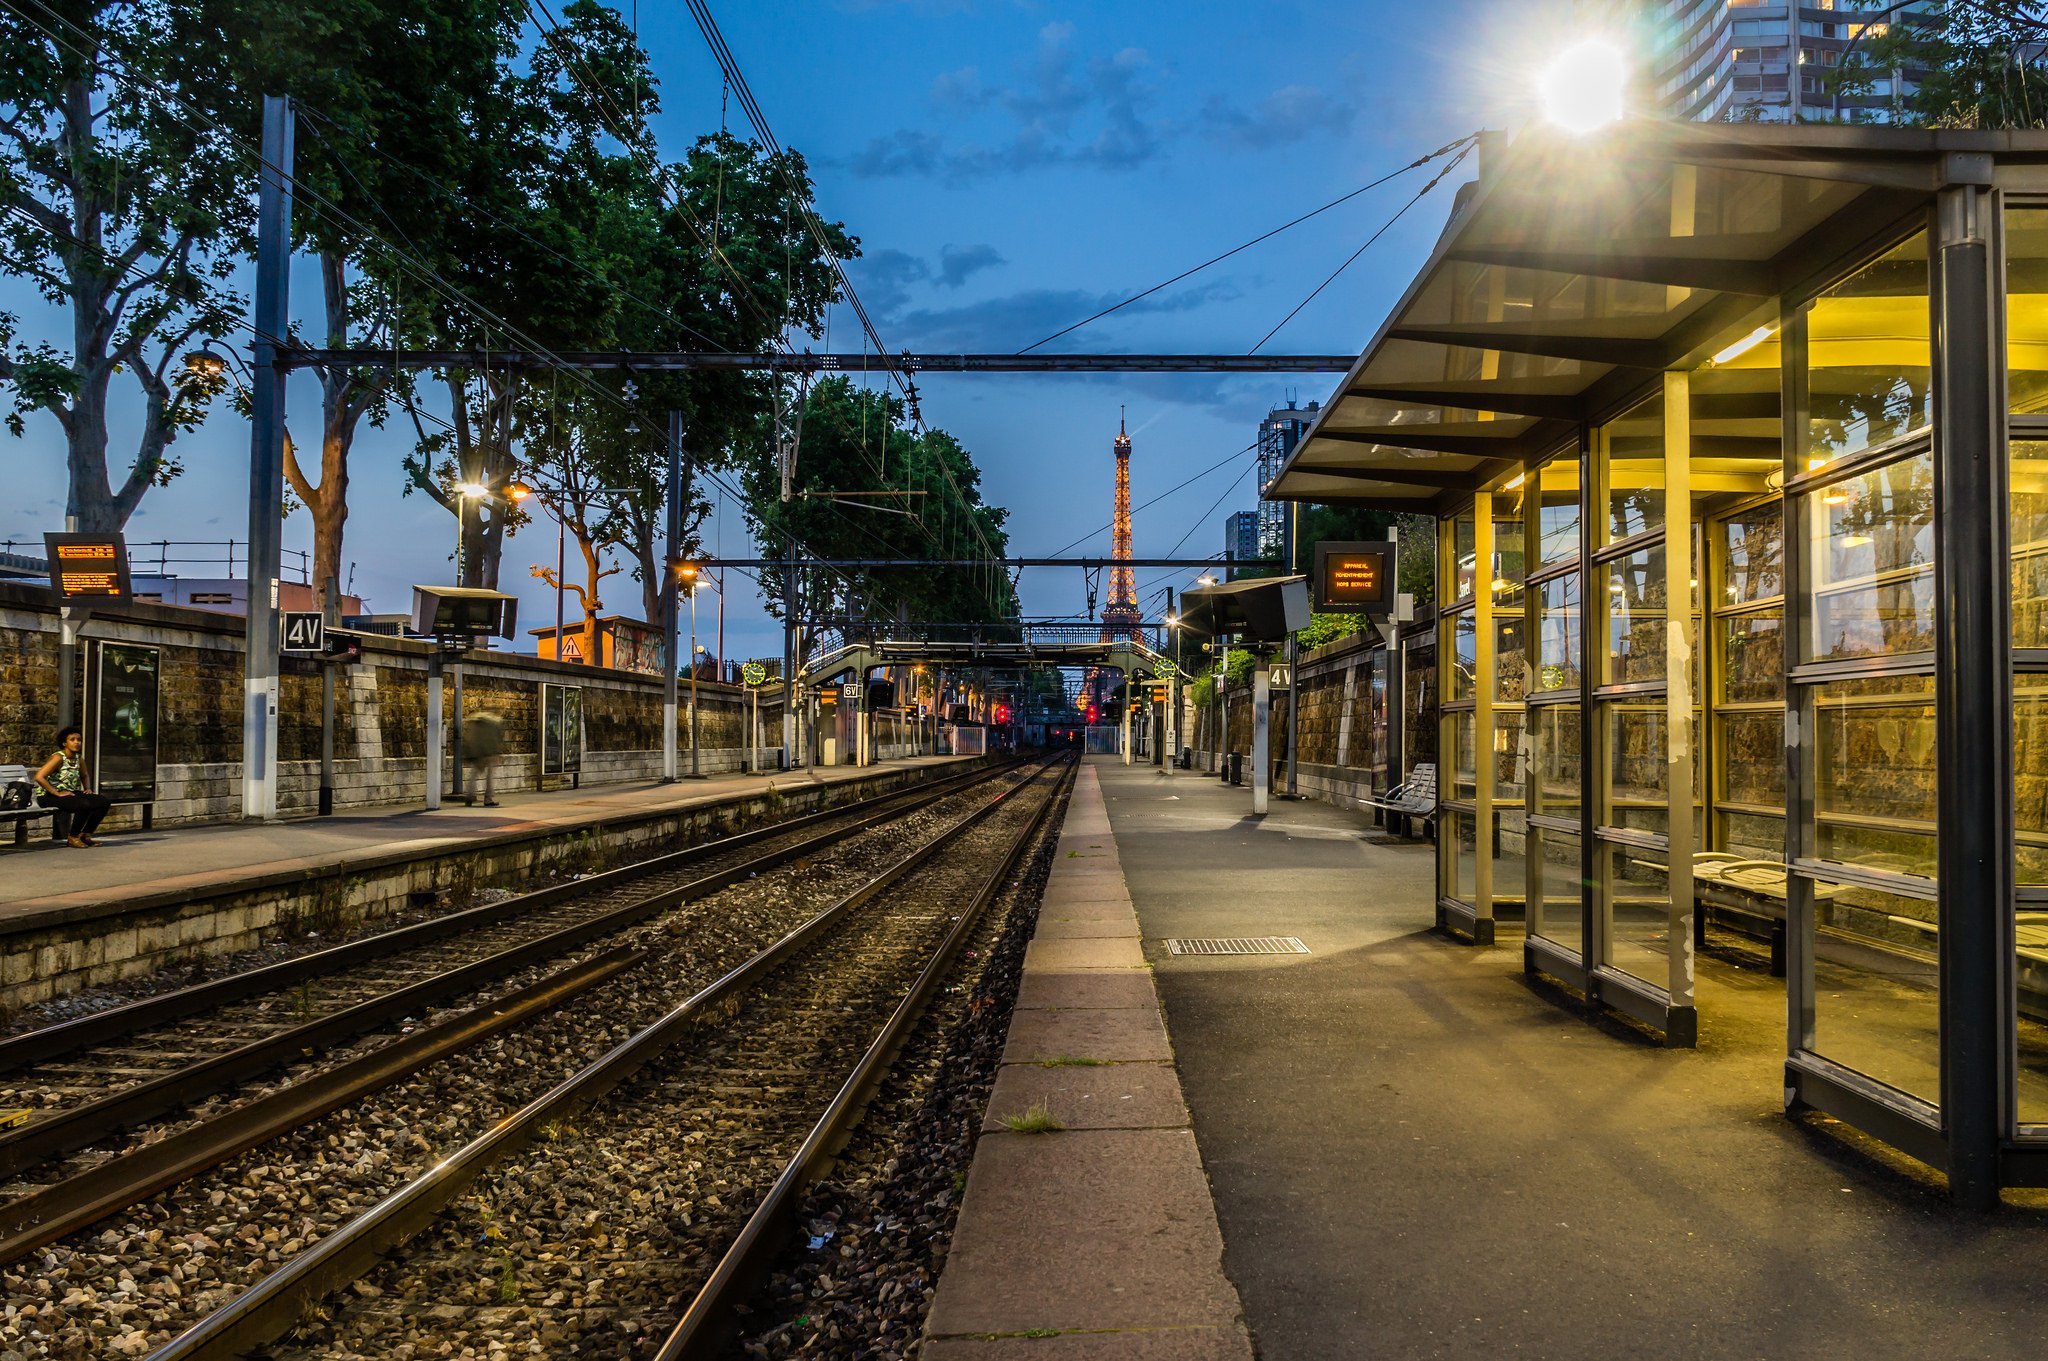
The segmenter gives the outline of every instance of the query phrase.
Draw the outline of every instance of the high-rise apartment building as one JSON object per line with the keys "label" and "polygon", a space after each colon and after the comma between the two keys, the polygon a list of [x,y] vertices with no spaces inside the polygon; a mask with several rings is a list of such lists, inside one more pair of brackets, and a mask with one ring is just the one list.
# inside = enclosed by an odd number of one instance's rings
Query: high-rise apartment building
{"label": "high-rise apartment building", "polygon": [[1259,426],[1257,482],[1261,495],[1258,510],[1258,553],[1243,556],[1281,557],[1284,547],[1285,519],[1289,506],[1263,498],[1264,489],[1275,479],[1302,436],[1315,420],[1319,410],[1319,401],[1311,400],[1304,409],[1290,399],[1286,406],[1273,408]]}
{"label": "high-rise apartment building", "polygon": [[1246,560],[1260,557],[1259,546],[1259,513],[1255,511],[1242,511],[1231,514],[1225,521],[1225,557],[1231,560]]}
{"label": "high-rise apartment building", "polygon": [[1639,74],[1638,99],[1646,110],[1665,117],[1695,121],[1818,122],[1892,122],[1925,73],[1912,67],[1872,71],[1870,90],[1845,94],[1834,78],[1844,65],[1869,54],[1868,44],[1893,26],[1939,10],[1941,0],[1810,0],[1806,3],[1758,3],[1753,0],[1592,0],[1579,6],[1581,20],[1624,32],[1635,47]]}

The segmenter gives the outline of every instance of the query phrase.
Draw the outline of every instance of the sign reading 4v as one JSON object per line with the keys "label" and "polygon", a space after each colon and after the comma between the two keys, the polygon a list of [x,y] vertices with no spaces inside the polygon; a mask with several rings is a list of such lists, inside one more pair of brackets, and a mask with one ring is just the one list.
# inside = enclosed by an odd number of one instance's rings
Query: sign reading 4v
{"label": "sign reading 4v", "polygon": [[318,653],[324,649],[324,617],[319,611],[307,612],[283,612],[280,636],[280,650],[286,652]]}

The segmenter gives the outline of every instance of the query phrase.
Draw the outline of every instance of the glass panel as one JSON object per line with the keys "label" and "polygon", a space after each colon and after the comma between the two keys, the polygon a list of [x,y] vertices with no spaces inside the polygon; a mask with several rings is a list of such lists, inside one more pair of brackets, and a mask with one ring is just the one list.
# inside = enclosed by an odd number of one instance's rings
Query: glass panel
{"label": "glass panel", "polygon": [[1801,498],[1806,522],[1808,577],[1814,604],[1802,654],[1809,660],[1845,659],[1931,650],[1934,644],[1934,540],[1931,454],[1922,454],[1822,489]]}
{"label": "glass panel", "polygon": [[2016,882],[2023,884],[2048,884],[2048,676],[2022,673],[2013,679],[2012,771]]}
{"label": "glass panel", "polygon": [[1604,565],[1601,570],[1609,619],[1606,683],[1618,684],[1657,681],[1665,678],[1665,608],[1666,602],[1664,550],[1660,544]]}
{"label": "glass panel", "polygon": [[1449,733],[1449,746],[1452,753],[1452,780],[1446,798],[1469,802],[1476,798],[1476,714],[1468,710],[1446,714],[1445,722]]}
{"label": "glass panel", "polygon": [[1719,645],[1720,699],[1732,703],[1771,701],[1782,698],[1784,664],[1782,606],[1760,613],[1724,617],[1716,621]]}
{"label": "glass panel", "polygon": [[1747,814],[1724,814],[1721,819],[1719,849],[1753,858],[1782,861],[1785,847],[1785,825],[1782,817]]}
{"label": "glass panel", "polygon": [[1725,580],[1723,605],[1731,606],[1757,602],[1782,595],[1784,587],[1781,507],[1775,503],[1750,509],[1719,523],[1718,530]]}
{"label": "glass panel", "polygon": [[2017,915],[2018,1061],[2017,1121],[2023,1124],[2048,1125],[2048,914],[2034,904],[2023,905]]}
{"label": "glass panel", "polygon": [[1579,573],[1573,573],[1545,582],[1538,589],[1538,665],[1533,684],[1538,692],[1575,689],[1581,685],[1582,629]]}
{"label": "glass panel", "polygon": [[1494,758],[1494,800],[1520,806],[1524,801],[1522,742],[1525,712],[1519,707],[1495,709],[1493,738]]}
{"label": "glass panel", "polygon": [[1383,649],[1372,654],[1369,663],[1368,700],[1369,728],[1369,751],[1368,764],[1371,786],[1375,791],[1385,791],[1401,778],[1389,770],[1389,745],[1390,729],[1388,720],[1391,653]]}
{"label": "glass panel", "polygon": [[1530,905],[1529,928],[1531,934],[1541,936],[1577,952],[1581,951],[1583,930],[1581,897],[1584,883],[1581,861],[1581,838],[1577,835],[1552,829],[1533,829],[1530,834],[1531,852],[1536,858],[1538,900]]}
{"label": "glass panel", "polygon": [[1814,1052],[1930,1102],[1939,1101],[1938,991],[1934,902],[1849,885],[1815,881],[1815,923]]}
{"label": "glass panel", "polygon": [[1544,567],[1554,566],[1576,557],[1580,540],[1580,463],[1575,456],[1563,456],[1544,466],[1536,475],[1540,490],[1540,504],[1538,510],[1538,554]]}
{"label": "glass panel", "polygon": [[[1720,757],[1721,784],[1720,796],[1725,802],[1783,808],[1786,761],[1782,710],[1755,712],[1734,712],[1717,714],[1716,748]],[[1776,840],[1782,846],[1782,830]]]}
{"label": "glass panel", "polygon": [[1886,872],[1933,877],[1936,851],[1935,694],[1932,676],[1903,676],[1834,682],[1814,687],[1815,728],[1812,758],[1816,825],[1813,854],[1818,858]]}
{"label": "glass panel", "polygon": [[1926,232],[1922,231],[1815,300],[1808,317],[1808,357],[1810,404],[1805,459],[1809,470],[1931,423],[1931,356]]}
{"label": "glass panel", "polygon": [[2005,215],[2007,271],[2007,339],[2009,368],[2008,401],[2012,412],[2035,413],[2048,409],[2048,208],[2010,208]]}
{"label": "glass panel", "polygon": [[1494,698],[1503,702],[1519,703],[1524,697],[1527,685],[1526,671],[1524,601],[1522,592],[1518,589],[1496,596],[1494,621],[1495,637],[1495,677]]}
{"label": "glass panel", "polygon": [[1664,470],[1663,399],[1661,392],[1595,432],[1595,452],[1604,458],[1607,489],[1606,541],[1611,542],[1661,527],[1664,523]]}
{"label": "glass panel", "polygon": [[1450,568],[1453,588],[1449,595],[1452,600],[1463,600],[1472,596],[1476,577],[1476,547],[1475,524],[1472,511],[1468,509],[1458,514],[1451,523],[1450,552]]}
{"label": "glass panel", "polygon": [[1404,779],[1414,764],[1435,764],[1438,758],[1437,691],[1436,647],[1427,641],[1408,646],[1403,666],[1403,720],[1401,731],[1407,765],[1400,778]]}
{"label": "glass panel", "polygon": [[1474,698],[1476,674],[1476,618],[1473,612],[1467,611],[1452,617],[1450,624],[1453,661],[1444,698],[1447,704],[1468,701]]}
{"label": "glass panel", "polygon": [[1606,704],[1606,733],[1609,786],[1605,825],[1664,833],[1668,828],[1668,774],[1669,752],[1668,724],[1663,697],[1657,696],[1638,704]]}
{"label": "glass panel", "polygon": [[1518,489],[1491,496],[1494,515],[1494,538],[1490,580],[1497,596],[1522,583],[1526,575],[1526,557],[1524,549],[1525,528],[1521,503],[1522,492]]}
{"label": "glass panel", "polygon": [[1595,872],[1601,872],[1607,927],[1604,963],[1659,987],[1668,987],[1671,908],[1667,858],[1661,853],[1632,847],[1603,845],[1600,849],[1602,859]]}
{"label": "glass panel", "polygon": [[[2017,648],[2048,647],[2048,442],[2014,440],[2010,447],[2010,490],[2012,557],[2011,644]],[[2048,387],[2044,385],[2043,399],[2048,401]],[[2048,372],[2039,376],[2048,385]]]}
{"label": "glass panel", "polygon": [[1578,705],[1556,704],[1531,708],[1528,718],[1532,747],[1530,758],[1534,766],[1533,811],[1555,816],[1574,816],[1579,812],[1581,791],[1580,712]]}
{"label": "glass panel", "polygon": [[1476,885],[1476,823],[1473,813],[1457,810],[1445,810],[1441,817],[1447,854],[1444,890],[1446,895],[1469,906],[1475,905]]}
{"label": "glass panel", "polygon": [[1493,876],[1491,882],[1492,906],[1521,906],[1525,904],[1527,867],[1525,857],[1527,835],[1526,818],[1518,799],[1515,807],[1495,807],[1490,815],[1493,829]]}

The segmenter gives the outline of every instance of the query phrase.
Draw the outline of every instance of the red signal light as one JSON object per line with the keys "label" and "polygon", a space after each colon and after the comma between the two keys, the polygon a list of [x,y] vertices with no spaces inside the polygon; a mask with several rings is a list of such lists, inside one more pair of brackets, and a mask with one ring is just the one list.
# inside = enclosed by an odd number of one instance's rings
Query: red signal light
{"label": "red signal light", "polygon": [[1098,707],[1092,704],[1087,707],[1087,719],[1091,724],[1096,722],[1098,718]]}

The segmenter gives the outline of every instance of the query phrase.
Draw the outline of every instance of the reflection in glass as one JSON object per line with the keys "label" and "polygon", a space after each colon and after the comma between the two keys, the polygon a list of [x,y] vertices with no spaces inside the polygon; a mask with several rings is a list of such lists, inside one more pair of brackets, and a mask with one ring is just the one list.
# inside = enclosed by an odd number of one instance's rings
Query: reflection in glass
{"label": "reflection in glass", "polygon": [[1814,687],[1815,730],[1812,757],[1815,818],[1814,854],[1821,859],[1898,874],[1932,877],[1935,872],[1936,777],[1934,680],[1929,676],[1902,676],[1828,682]]}
{"label": "reflection in glass", "polygon": [[1438,703],[1437,648],[1426,635],[1407,644],[1403,667],[1403,720],[1401,732],[1409,764],[1436,764],[1438,756],[1436,712]]}
{"label": "reflection in glass", "polygon": [[1645,981],[1668,989],[1671,906],[1667,859],[1662,853],[1634,847],[1603,845],[1597,870],[1604,870],[1602,889],[1607,926],[1605,963]]}
{"label": "reflection in glass", "polygon": [[1604,457],[1607,482],[1607,542],[1613,542],[1662,527],[1665,522],[1663,400],[1661,392],[1633,408],[1623,416],[1595,431],[1596,451]]}
{"label": "reflection in glass", "polygon": [[1538,900],[1530,906],[1529,933],[1543,937],[1578,953],[1583,940],[1582,895],[1584,884],[1579,835],[1549,828],[1531,830],[1531,853],[1537,857],[1537,878]]}
{"label": "reflection in glass", "polygon": [[1473,698],[1477,667],[1476,652],[1477,627],[1475,614],[1468,610],[1452,617],[1450,628],[1453,660],[1445,700],[1446,704],[1468,701]]}
{"label": "reflection in glass", "polygon": [[1930,424],[1932,391],[1927,239],[1923,230],[1821,296],[1811,307],[1808,322],[1810,409],[1804,467],[1814,468]]}
{"label": "reflection in glass", "polygon": [[1527,686],[1525,643],[1526,628],[1523,613],[1523,595],[1518,589],[1496,597],[1494,622],[1495,636],[1495,697],[1498,701],[1519,703],[1524,697]]}
{"label": "reflection in glass", "polygon": [[1784,593],[1781,507],[1775,503],[1752,508],[1722,521],[1719,526],[1725,583],[1722,605],[1733,606],[1770,599]]}
{"label": "reflection in glass", "polygon": [[1606,564],[1602,569],[1609,621],[1606,684],[1619,684],[1657,681],[1665,678],[1665,619],[1666,591],[1664,551],[1661,545],[1639,551]]}
{"label": "reflection in glass", "polygon": [[1534,475],[1539,484],[1540,504],[1538,510],[1538,554],[1541,567],[1556,566],[1574,557],[1579,550],[1581,513],[1578,458],[1567,455],[1554,460]]}
{"label": "reflection in glass", "polygon": [[[2012,573],[2011,637],[2014,648],[2048,648],[2048,441],[2013,440],[2010,447],[2010,485]],[[2044,398],[2048,398],[2048,373],[2042,374]]]}
{"label": "reflection in glass", "polygon": [[1473,813],[1460,810],[1445,810],[1440,820],[1448,849],[1445,886],[1448,896],[1469,906],[1476,905],[1476,825]]}
{"label": "reflection in glass", "polygon": [[1606,825],[1664,833],[1668,828],[1669,723],[1661,696],[1639,705],[1605,704],[1608,780],[1608,807]]}
{"label": "reflection in glass", "polygon": [[2048,884],[2048,675],[2023,673],[2013,677],[2012,780],[2016,882],[2023,884]]}
{"label": "reflection in glass", "polygon": [[1476,797],[1476,714],[1471,710],[1451,712],[1445,716],[1452,754],[1452,779],[1447,797],[1455,800],[1470,801]]}
{"label": "reflection in glass", "polygon": [[1782,605],[1760,613],[1727,616],[1717,621],[1721,650],[1720,658],[1721,700],[1732,703],[1776,701],[1782,698],[1784,667]]}
{"label": "reflection in glass", "polygon": [[1523,802],[1523,779],[1522,738],[1524,722],[1524,709],[1518,707],[1497,709],[1494,715],[1493,749],[1494,753],[1494,798],[1497,804],[1512,803],[1518,806]]}
{"label": "reflection in glass", "polygon": [[1932,456],[1924,454],[1819,489],[1801,498],[1806,521],[1808,578],[1814,606],[1804,653],[1812,661],[1930,651],[1934,644],[1934,550]]}
{"label": "reflection in glass", "polygon": [[1454,585],[1453,600],[1463,600],[1472,596],[1477,573],[1475,523],[1470,508],[1457,514],[1451,522],[1451,569]]}
{"label": "reflection in glass", "polygon": [[1581,685],[1582,627],[1579,572],[1572,572],[1542,584],[1538,589],[1538,662],[1533,681],[1536,692],[1576,689]]}
{"label": "reflection in glass", "polygon": [[1535,782],[1531,793],[1532,811],[1554,816],[1575,816],[1579,810],[1581,789],[1580,712],[1576,704],[1551,704],[1532,707],[1529,712]]}
{"label": "reflection in glass", "polygon": [[1937,936],[1934,901],[1816,879],[1814,961],[1814,1052],[1931,1103],[1939,1100]]}
{"label": "reflection in glass", "polygon": [[[1720,759],[1722,800],[1731,803],[1783,808],[1786,769],[1783,712],[1775,709],[1766,711],[1736,711],[1718,715],[1719,729],[1716,746]],[[1782,847],[1782,828],[1774,841]]]}
{"label": "reflection in glass", "polygon": [[1527,868],[1525,857],[1527,841],[1526,819],[1517,799],[1514,806],[1495,806],[1491,813],[1493,868],[1490,884],[1490,904],[1496,908],[1503,906],[1524,906]]}
{"label": "reflection in glass", "polygon": [[2048,211],[2040,208],[2010,208],[2005,212],[2007,312],[2006,327],[2009,371],[2008,408],[2015,413],[2037,413],[2048,409]]}
{"label": "reflection in glass", "polygon": [[1525,529],[1521,505],[1522,490],[1517,490],[1495,494],[1492,498],[1494,521],[1493,529],[1494,539],[1490,579],[1492,590],[1498,596],[1521,584],[1527,574],[1524,547]]}
{"label": "reflection in glass", "polygon": [[1719,849],[1753,858],[1783,861],[1785,849],[1785,824],[1782,816],[1731,813],[1721,816]]}

